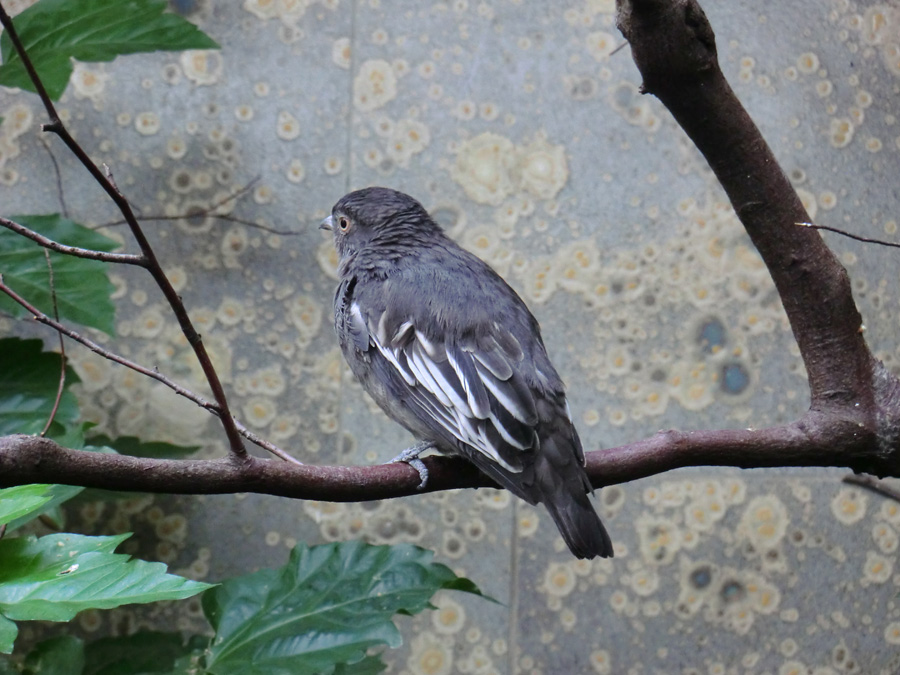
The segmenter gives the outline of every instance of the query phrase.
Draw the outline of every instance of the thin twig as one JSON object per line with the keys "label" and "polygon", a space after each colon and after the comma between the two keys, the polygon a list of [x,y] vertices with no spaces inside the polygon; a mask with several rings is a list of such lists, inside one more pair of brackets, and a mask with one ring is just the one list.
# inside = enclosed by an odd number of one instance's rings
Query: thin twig
{"label": "thin twig", "polygon": [[58,198],[59,198],[61,208],[61,212],[63,216],[68,218],[69,215],[64,193],[60,168],[56,158],[49,145],[42,136],[39,137],[41,144],[46,151],[52,163],[56,181]]}
{"label": "thin twig", "polygon": [[[154,369],[150,369],[112,352],[48,316],[32,305],[7,285],[0,273],[0,290],[29,312],[36,321],[52,328],[60,334],[67,336],[100,356],[157,381],[166,386],[179,395],[191,401],[217,416],[221,417],[221,411],[216,403],[208,401],[197,394],[179,385]],[[282,459],[293,464],[302,465],[302,463],[279,447],[249,431],[242,423],[234,418],[233,422],[241,435],[253,443]]]}
{"label": "thin twig", "polygon": [[[205,208],[198,211],[194,214],[167,215],[163,214],[153,215],[140,215],[141,220],[179,220],[194,215],[205,215],[226,204],[231,201],[238,199],[245,194],[260,180],[260,176],[255,177],[245,185],[226,195],[217,201]],[[122,219],[95,226],[98,228],[111,227],[126,224],[126,220]]]}
{"label": "thin twig", "polygon": [[146,267],[169,304],[188,342],[194,351],[221,412],[220,418],[229,443],[230,450],[236,458],[246,461],[247,455],[241,436],[234,422],[221,381],[203,344],[177,292],[167,277],[126,198],[118,189],[111,178],[106,176],[71,135],[59,116],[19,37],[12,20],[0,3],[0,21],[21,60],[39,96],[50,119],[50,123],[42,125],[42,130],[56,133],[113,201],[122,213],[146,261]]}
{"label": "thin twig", "polygon": [[[299,232],[290,230],[281,230],[259,223],[227,214],[214,213],[217,209],[231,201],[238,199],[248,192],[260,178],[256,177],[246,185],[229,194],[208,206],[192,212],[173,215],[159,214],[140,215],[140,221],[175,221],[198,216],[210,216],[216,219],[237,223],[253,228],[259,229],[268,233],[283,236],[291,236],[299,234]],[[91,229],[99,229],[109,227],[114,227],[126,224],[126,220],[122,219],[95,226]]]}
{"label": "thin twig", "polygon": [[895,501],[900,502],[900,490],[889,486],[870,474],[858,473],[846,475],[841,482],[858,486]]}
{"label": "thin twig", "polygon": [[815,230],[824,230],[838,234],[860,242],[875,244],[887,247],[900,248],[900,243],[893,242],[860,236],[837,228],[805,222],[799,222],[794,225],[809,228]]}
{"label": "thin twig", "polygon": [[141,255],[105,252],[66,245],[50,239],[20,224],[0,216],[0,225],[16,233],[33,241],[43,247],[65,255],[87,259],[119,264],[124,264],[147,267],[147,260]]}
{"label": "thin twig", "polygon": [[[57,392],[54,403],[45,425],[39,435],[43,437],[49,430],[58,411],[64,391],[66,379],[66,359],[65,346],[62,334],[57,331],[57,336],[59,340],[60,352],[60,375]],[[53,269],[49,251],[45,248],[43,251],[48,269],[48,285],[51,297],[54,317],[57,322],[59,322],[59,317],[57,297],[55,287]]]}

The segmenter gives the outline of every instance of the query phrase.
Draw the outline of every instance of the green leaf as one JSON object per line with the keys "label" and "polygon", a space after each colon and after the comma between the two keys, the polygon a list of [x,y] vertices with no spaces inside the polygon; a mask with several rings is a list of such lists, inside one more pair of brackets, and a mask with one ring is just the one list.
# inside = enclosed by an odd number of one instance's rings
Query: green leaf
{"label": "green leaf", "polygon": [[[288,563],[282,568],[262,571],[230,580],[203,595],[203,608],[216,633],[207,658],[207,671],[219,675],[252,672],[262,675],[289,672],[298,675],[333,672],[338,663],[353,666],[364,663],[368,648],[379,645],[400,646],[402,639],[390,617],[397,613],[415,614],[428,607],[430,599],[436,591],[453,586],[458,579],[448,567],[431,562],[434,553],[411,545],[375,546],[356,541],[308,547],[302,544],[293,549]],[[352,667],[341,672],[356,672]]]}
{"label": "green leaf", "polygon": [[7,654],[12,652],[15,639],[18,633],[18,627],[14,622],[6,618],[0,613],[0,653]]}
{"label": "green leaf", "polygon": [[[51,98],[57,101],[65,89],[73,70],[71,58],[86,62],[109,61],[120,55],[161,50],[208,49],[218,48],[218,44],[185,19],[170,13],[164,13],[166,2],[162,0],[42,0],[16,16],[14,23],[24,46]],[[4,64],[0,67],[0,84],[35,91],[20,59],[5,31],[0,38],[0,55]]]}
{"label": "green leaf", "polygon": [[33,484],[13,487],[0,490],[0,525],[8,523],[14,519],[23,517],[32,513],[39,513],[42,508],[52,498],[46,493],[51,486],[46,484]]}
{"label": "green leaf", "polygon": [[[110,335],[114,334],[115,307],[110,297],[114,289],[107,275],[107,263],[50,252],[59,318],[100,329]],[[48,316],[54,316],[52,297],[50,291],[50,275],[43,248],[31,240],[4,228],[0,228],[0,268],[6,284]],[[45,215],[17,215],[10,219],[56,242],[77,247],[108,252],[120,247],[119,243],[57,214]],[[0,309],[16,317],[28,316],[28,312],[4,294],[0,294]]]}
{"label": "green leaf", "polygon": [[352,665],[344,664],[338,664],[334,670],[334,675],[376,675],[384,671],[387,667],[379,655],[371,655],[366,657],[361,661]]}
{"label": "green leaf", "polygon": [[25,675],[81,675],[84,664],[84,645],[80,639],[70,636],[58,636],[39,643],[28,655],[25,660]]}
{"label": "green leaf", "polygon": [[66,533],[41,537],[24,537],[0,540],[0,615],[12,620],[34,620],[69,621],[80,611],[91,608],[108,609],[127,604],[187,598],[212,586],[169,574],[164,564],[133,560],[129,556],[114,553],[115,548],[131,535],[91,537]]}
{"label": "green leaf", "polygon": [[56,508],[60,504],[77,495],[84,489],[80,487],[57,485],[34,484],[8,488],[0,490],[0,524],[7,524],[7,534],[33,519]]}
{"label": "green leaf", "polygon": [[[23,340],[16,338],[0,339],[0,435],[17,434],[36,434],[42,430],[53,409],[58,389],[61,364],[60,354],[42,351],[43,343],[39,340]],[[82,426],[76,423],[80,414],[75,396],[65,389],[48,436],[70,447],[80,448],[83,441]],[[73,384],[79,381],[74,371],[66,368],[66,384]]]}
{"label": "green leaf", "polygon": [[134,675],[146,673],[171,673],[175,668],[178,660],[192,653],[192,647],[186,644],[182,635],[178,633],[149,632],[149,631],[122,637],[100,639],[87,644],[85,650],[85,668],[79,675]]}
{"label": "green leaf", "polygon": [[201,446],[181,446],[164,442],[146,442],[136,437],[126,436],[113,439],[104,435],[95,435],[88,439],[91,444],[111,448],[120,454],[146,458],[180,458],[199,451]]}

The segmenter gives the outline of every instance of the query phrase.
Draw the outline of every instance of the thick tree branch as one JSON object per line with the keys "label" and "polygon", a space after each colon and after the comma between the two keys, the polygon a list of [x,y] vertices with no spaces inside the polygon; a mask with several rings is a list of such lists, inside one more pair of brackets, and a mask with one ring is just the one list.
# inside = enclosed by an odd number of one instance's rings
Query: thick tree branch
{"label": "thick tree branch", "polygon": [[816,231],[794,225],[811,221],[800,200],[761,134],[727,82],[718,64],[714,33],[696,0],[618,0],[617,25],[631,45],[634,60],[643,78],[643,90],[658,97],[701,151],[728,195],[735,210],[770,271],[788,317],[808,373],[812,410],[826,411],[840,419],[857,424],[860,431],[881,454],[897,455],[898,411],[896,404],[897,381],[874,359],[862,336],[862,320],[853,300],[848,274]]}
{"label": "thick tree branch", "polygon": [[619,0],[618,26],[631,45],[634,58],[643,78],[643,90],[658,97],[701,151],[725,190],[740,219],[768,267],[783,302],[808,372],[813,407],[821,407],[836,399],[838,404],[861,402],[860,415],[872,409],[871,374],[873,360],[860,331],[862,320],[854,304],[846,271],[825,244],[818,233],[794,224],[811,220],[768,145],[727,82],[718,64],[713,31],[696,0]]}
{"label": "thick tree branch", "polygon": [[[401,497],[450,489],[497,486],[461,458],[426,457],[430,480],[423,491],[416,489],[420,481],[417,471],[405,464],[348,467],[296,465],[251,457],[239,462],[231,455],[221,460],[159,460],[72,450],[35,436],[14,435],[0,438],[0,487],[39,482],[51,482],[114,490],[177,494],[218,494],[248,492],[324,501],[351,502]],[[873,455],[871,444],[853,423],[834,420],[830,415],[813,411],[790,425],[759,430],[665,431],[635,443],[587,453],[587,471],[595,488],[625,482],[684,467],[706,465],[748,468],[786,466],[824,466],[849,467],[870,473],[881,473],[882,467]]]}

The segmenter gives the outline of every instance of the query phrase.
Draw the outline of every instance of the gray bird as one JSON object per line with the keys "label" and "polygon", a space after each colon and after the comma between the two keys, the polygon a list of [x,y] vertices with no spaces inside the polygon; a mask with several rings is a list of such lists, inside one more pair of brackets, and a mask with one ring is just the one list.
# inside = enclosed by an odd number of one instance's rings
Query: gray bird
{"label": "gray bird", "polygon": [[339,258],[339,283],[334,300],[335,326],[343,354],[356,378],[383,410],[422,442],[397,457],[424,470],[417,453],[432,447],[443,453],[465,457],[491,478],[530,504],[545,504],[570,550],[577,558],[612,557],[612,543],[588,497],[591,486],[585,472],[582,446],[573,424],[562,381],[547,356],[538,323],[519,296],[492,268],[448,238],[419,202],[404,193],[373,186],[341,197],[320,227],[332,231]]}

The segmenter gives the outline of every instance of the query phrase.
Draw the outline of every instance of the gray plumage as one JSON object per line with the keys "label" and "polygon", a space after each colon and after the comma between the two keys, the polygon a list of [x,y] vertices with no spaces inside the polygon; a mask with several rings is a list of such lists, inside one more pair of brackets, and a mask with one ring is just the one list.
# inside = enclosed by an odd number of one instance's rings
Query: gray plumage
{"label": "gray plumage", "polygon": [[491,267],[450,240],[417,201],[402,193],[384,188],[368,188],[347,194],[337,202],[322,228],[332,230],[339,257],[339,285],[334,300],[335,325],[343,353],[353,373],[383,410],[420,439],[433,443],[439,451],[465,457],[501,485],[531,504],[545,504],[571,552],[579,558],[612,557],[612,544],[586,493],[590,491],[581,443],[572,422],[562,382],[546,354],[538,323],[520,298]]}

